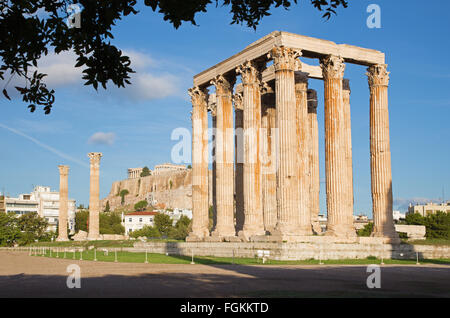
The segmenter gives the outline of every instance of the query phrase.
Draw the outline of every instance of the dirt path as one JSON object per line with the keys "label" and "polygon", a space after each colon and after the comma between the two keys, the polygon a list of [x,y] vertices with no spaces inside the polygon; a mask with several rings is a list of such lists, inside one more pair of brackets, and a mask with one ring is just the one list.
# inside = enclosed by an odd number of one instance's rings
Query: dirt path
{"label": "dirt path", "polygon": [[[370,273],[366,272],[367,266],[303,266],[299,265],[279,266],[199,265],[114,263],[56,259],[30,256],[25,252],[0,251],[0,297],[235,297],[244,296],[259,297],[335,297],[450,297],[450,267],[434,265],[416,266],[385,265],[381,269],[381,289],[367,289],[366,281]],[[81,270],[81,289],[69,289],[66,284],[68,274],[66,270],[69,264],[78,264]]]}

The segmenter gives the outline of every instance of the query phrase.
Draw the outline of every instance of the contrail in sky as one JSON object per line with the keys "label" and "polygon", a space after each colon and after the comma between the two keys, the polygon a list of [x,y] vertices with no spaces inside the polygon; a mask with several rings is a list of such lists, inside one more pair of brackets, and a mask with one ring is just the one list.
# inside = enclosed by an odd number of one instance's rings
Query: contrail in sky
{"label": "contrail in sky", "polygon": [[27,139],[31,141],[41,147],[53,153],[62,158],[69,160],[82,166],[85,167],[89,168],[89,165],[86,163],[61,152],[54,148],[41,142],[34,138],[24,133],[13,128],[11,128],[1,123],[0,122],[0,127],[1,127]]}

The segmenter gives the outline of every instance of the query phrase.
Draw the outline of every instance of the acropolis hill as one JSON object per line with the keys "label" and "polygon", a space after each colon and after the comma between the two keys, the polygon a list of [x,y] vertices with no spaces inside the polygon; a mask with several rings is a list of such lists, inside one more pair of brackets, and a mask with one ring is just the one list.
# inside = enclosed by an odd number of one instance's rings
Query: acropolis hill
{"label": "acropolis hill", "polygon": [[[162,204],[166,208],[192,209],[192,170],[181,165],[164,164],[155,166],[150,176],[140,177],[143,168],[138,168],[128,169],[128,179],[113,182],[110,192],[107,197],[101,200],[102,209],[104,209],[108,200],[111,212],[120,207],[132,206],[136,203],[142,200],[147,200],[150,204],[155,200],[158,205]],[[130,192],[124,198],[124,204],[121,204],[121,196],[118,194],[125,189]]]}

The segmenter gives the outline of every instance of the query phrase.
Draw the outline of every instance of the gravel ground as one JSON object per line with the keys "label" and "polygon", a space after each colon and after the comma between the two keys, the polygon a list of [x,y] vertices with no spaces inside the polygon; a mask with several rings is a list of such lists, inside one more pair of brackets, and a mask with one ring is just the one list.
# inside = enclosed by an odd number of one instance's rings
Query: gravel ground
{"label": "gravel ground", "polygon": [[[371,274],[366,272],[367,266],[333,265],[311,266],[298,265],[270,266],[216,265],[189,265],[117,263],[56,259],[31,256],[24,252],[0,251],[0,297],[248,297],[450,297],[450,266],[436,265],[385,265],[381,267],[381,289],[369,289],[366,284],[367,277]],[[81,270],[81,288],[68,289],[66,282],[69,274],[66,268],[71,264],[78,264]]]}

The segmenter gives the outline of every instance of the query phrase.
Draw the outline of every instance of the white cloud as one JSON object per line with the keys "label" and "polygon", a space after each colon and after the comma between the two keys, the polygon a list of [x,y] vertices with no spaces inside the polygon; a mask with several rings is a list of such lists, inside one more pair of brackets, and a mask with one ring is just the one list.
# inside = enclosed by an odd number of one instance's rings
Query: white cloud
{"label": "white cloud", "polygon": [[[147,54],[131,50],[126,50],[123,55],[129,56],[131,60],[131,67],[137,73],[132,73],[130,76],[131,85],[126,85],[125,88],[117,88],[109,81],[108,88],[104,93],[102,88],[98,88],[101,95],[106,94],[110,94],[121,99],[127,99],[133,101],[146,101],[174,96],[180,96],[182,91],[180,88],[181,79],[178,74],[173,74],[166,72],[158,72],[157,69],[162,69],[161,65],[164,64],[167,66],[165,61],[158,61],[152,58]],[[77,55],[71,51],[58,54],[52,53],[41,58],[38,63],[38,71],[48,75],[43,79],[49,88],[78,87],[83,87],[82,73],[83,67],[77,68],[75,67]],[[16,98],[20,96],[13,87],[25,85],[24,79],[19,79],[16,77],[8,85],[8,90],[12,98]],[[92,86],[86,89],[93,90]]]}
{"label": "white cloud", "polygon": [[116,134],[112,132],[107,133],[103,132],[96,132],[88,139],[88,143],[90,144],[105,145],[111,145],[115,142],[116,136]]}

